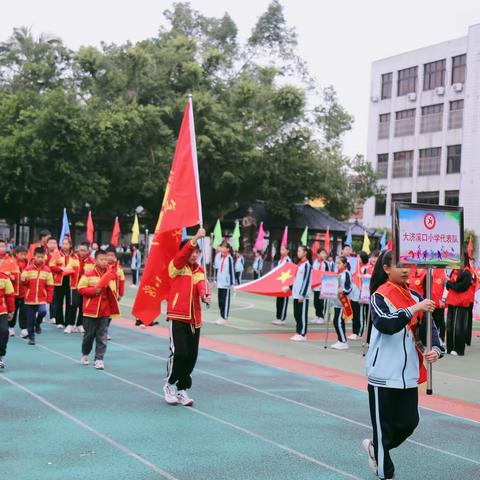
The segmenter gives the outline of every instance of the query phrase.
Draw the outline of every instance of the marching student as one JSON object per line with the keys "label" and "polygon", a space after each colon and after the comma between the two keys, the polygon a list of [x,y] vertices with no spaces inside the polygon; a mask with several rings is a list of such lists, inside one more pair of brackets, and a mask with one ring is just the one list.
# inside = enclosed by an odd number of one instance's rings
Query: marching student
{"label": "marching student", "polygon": [[[272,321],[273,325],[281,326],[285,324],[287,312],[289,297],[276,297],[276,319]],[[277,267],[282,266],[287,263],[292,261],[289,255],[289,248],[285,246],[281,246],[280,251],[280,258],[277,264]]]}
{"label": "marching student", "polygon": [[15,309],[15,300],[14,289],[8,274],[0,273],[0,370],[5,369],[5,363],[4,358],[6,354],[8,341],[9,341],[9,321],[12,320]]}
{"label": "marching student", "polygon": [[27,322],[24,305],[25,287],[21,280],[21,274],[28,264],[27,257],[28,250],[22,246],[15,247],[15,259],[18,269],[13,275],[13,282],[15,298],[15,311],[13,317],[9,323],[10,336],[14,336],[15,334],[14,328],[18,317],[19,326],[21,330],[20,334],[22,338],[28,337]]}
{"label": "marching student", "polygon": [[25,267],[21,275],[21,280],[24,284],[25,288],[25,296],[24,305],[27,322],[29,345],[35,345],[35,333],[41,333],[41,324],[47,313],[46,305],[52,302],[54,290],[54,283],[51,271],[45,262],[46,258],[46,254],[43,247],[36,247],[33,253],[34,255],[31,263]]}
{"label": "marching student", "polygon": [[345,295],[346,301],[350,302],[349,297],[353,289],[353,285],[352,276],[349,270],[349,264],[346,256],[338,256],[336,263],[336,268],[339,275],[339,298],[331,300],[334,308],[334,317],[333,322],[338,338],[337,342],[330,347],[337,350],[345,350],[349,348],[348,341],[346,337],[344,316],[345,316],[344,308],[340,299],[340,295]]}
{"label": "marching student", "polygon": [[[116,292],[117,300],[119,303],[124,295],[125,289],[125,276],[124,271],[119,262],[117,258],[117,252],[114,246],[110,245],[107,249],[108,268],[114,273],[116,281]],[[108,323],[109,327],[111,323],[111,318],[110,318]],[[111,340],[111,338],[108,334],[108,340]]]}
{"label": "marching student", "polygon": [[470,291],[472,280],[472,273],[469,264],[468,255],[465,255],[465,261],[463,270],[456,269],[451,272],[450,278],[446,283],[446,288],[448,291],[445,302],[448,308],[446,332],[447,342],[447,353],[456,356],[463,356],[465,351],[469,307],[470,303]]}
{"label": "marching student", "polygon": [[374,474],[383,479],[393,479],[395,468],[389,452],[400,445],[413,433],[419,422],[418,405],[418,385],[426,381],[426,369],[423,362],[433,363],[438,360],[443,353],[437,331],[434,324],[432,334],[432,351],[426,351],[426,323],[422,318],[423,312],[433,312],[435,305],[432,300],[422,298],[408,287],[409,269],[393,265],[391,249],[382,253],[375,267],[371,281],[372,337],[366,363],[370,412],[373,429],[373,439],[366,439],[361,443],[368,455],[369,464]]}
{"label": "marching student", "polygon": [[334,260],[334,258],[330,253],[327,259],[328,269],[329,272],[334,272],[336,269],[336,264]]}
{"label": "marching student", "polygon": [[445,322],[445,301],[446,295],[445,284],[447,280],[445,269],[441,268],[433,269],[432,276],[432,282],[431,293],[432,299],[435,303],[435,309],[432,315],[432,317],[438,330],[443,346],[445,341],[445,333],[446,329]]}
{"label": "marching student", "polygon": [[39,242],[37,242],[30,244],[27,257],[30,262],[33,260],[34,252],[35,249],[39,247],[43,247],[46,253],[48,248],[47,245],[48,241],[51,236],[51,233],[47,230],[41,230],[39,236]]}
{"label": "marching student", "polygon": [[[311,274],[311,251],[307,246],[299,245],[297,252],[297,256],[299,260],[294,282],[292,288],[292,294],[294,305],[294,315],[296,323],[296,334],[291,337],[290,340],[300,342],[307,340],[308,318],[308,313],[309,299],[311,292],[311,285],[312,281]],[[284,287],[284,291],[288,291],[289,287]]]}
{"label": "marching student", "polygon": [[201,302],[209,304],[210,300],[207,296],[204,271],[198,263],[200,252],[198,240],[205,237],[205,230],[201,227],[191,240],[186,239],[181,242],[179,251],[169,265],[169,276],[171,280],[166,318],[169,323],[170,337],[170,353],[167,365],[167,378],[163,389],[165,401],[172,405],[180,403],[185,406],[191,406],[195,402],[188,396],[187,391],[192,385],[191,375],[195,366],[197,358],[202,321]]}
{"label": "marching student", "polygon": [[[57,274],[52,270],[50,265],[52,257],[57,255],[55,254],[58,250],[58,244],[56,239],[49,234],[45,244],[45,251],[46,255],[45,259],[45,263],[50,269],[52,273],[54,280],[54,287],[55,285],[55,275],[59,276],[57,271]],[[49,311],[50,323],[56,324],[56,313],[55,292],[54,288],[54,295],[52,300],[49,306]],[[62,328],[62,326],[56,328]]]}
{"label": "marching student", "polygon": [[239,251],[235,253],[235,264],[234,262],[235,275],[236,285],[240,285],[241,284],[242,276],[244,271],[245,263],[245,259],[241,251]]}
{"label": "marching student", "polygon": [[223,243],[221,247],[221,256],[217,272],[218,303],[221,317],[215,323],[219,325],[225,325],[228,320],[230,305],[231,289],[234,285],[235,281],[234,270],[234,264],[232,256],[232,248],[228,243]]}
{"label": "marching student", "polygon": [[253,270],[253,278],[256,279],[260,278],[262,273],[264,263],[263,256],[262,252],[258,251],[255,251],[255,256],[254,261],[252,266]]}
{"label": "marching student", "polygon": [[103,250],[97,250],[95,257],[95,267],[82,276],[78,285],[78,291],[83,297],[83,320],[85,333],[83,338],[81,350],[82,351],[81,364],[85,366],[89,365],[89,355],[92,351],[94,340],[95,342],[95,358],[94,367],[98,370],[104,370],[104,358],[107,347],[108,327],[109,319],[113,316],[119,315],[120,311],[117,299],[116,286],[116,278],[112,277],[109,281],[107,286],[97,287],[97,285],[105,274],[111,274],[108,270],[108,262],[107,253]]}
{"label": "marching student", "polygon": [[142,260],[141,253],[137,245],[132,244],[131,249],[131,264],[132,282],[131,287],[136,289],[139,282],[139,275],[140,273]]}
{"label": "marching student", "polygon": [[472,279],[471,286],[469,292],[469,304],[467,321],[466,340],[466,345],[470,347],[471,343],[473,330],[473,311],[475,300],[476,291],[478,290],[479,283],[475,266],[474,258],[469,258],[470,271],[472,275]]}
{"label": "marching student", "polygon": [[[380,255],[380,250],[375,250],[371,252],[368,265],[364,273],[371,276],[376,263]],[[372,324],[371,320],[368,321],[367,334],[366,343],[369,344],[371,335]],[[365,304],[364,315],[364,319],[367,319],[369,306]]]}
{"label": "marching student", "polygon": [[[325,323],[324,317],[325,315],[325,304],[324,300],[320,297],[321,285],[313,289],[314,297],[315,318],[309,323],[316,324],[321,324]],[[316,252],[316,257],[313,263],[312,267],[314,270],[325,271],[329,271],[327,259],[327,253],[325,249],[321,248]]]}
{"label": "marching student", "polygon": [[5,258],[10,257],[9,252],[8,254],[6,242],[2,239],[0,239],[0,262],[4,260]]}

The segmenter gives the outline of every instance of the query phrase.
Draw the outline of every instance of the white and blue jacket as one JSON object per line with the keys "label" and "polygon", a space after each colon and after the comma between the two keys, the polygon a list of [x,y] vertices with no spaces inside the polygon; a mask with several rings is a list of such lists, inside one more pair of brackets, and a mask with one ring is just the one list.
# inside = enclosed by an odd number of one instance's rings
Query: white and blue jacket
{"label": "white and blue jacket", "polygon": [[228,289],[234,286],[235,282],[234,267],[234,263],[233,259],[231,255],[227,255],[226,257],[221,256],[218,265],[217,275],[216,279],[218,288]]}
{"label": "white and blue jacket", "polygon": [[[409,308],[396,309],[387,298],[378,293],[374,293],[371,297],[371,308],[372,330],[370,343],[366,363],[366,372],[369,384],[373,386],[403,389],[418,387],[420,367],[416,344],[418,340],[426,346],[426,321],[422,322],[418,332],[418,338],[415,338],[408,325],[413,315]],[[437,351],[439,357],[443,356],[443,350],[435,324],[433,322],[432,339],[433,350]],[[410,291],[411,296],[417,303],[423,300],[416,292]]]}
{"label": "white and blue jacket", "polygon": [[262,257],[258,256],[260,257],[255,257],[255,259],[252,266],[253,270],[259,274],[261,274],[263,267],[264,262],[262,258]]}
{"label": "white and blue jacket", "polygon": [[282,266],[287,263],[292,262],[291,258],[288,255],[283,258],[280,258],[277,263],[276,267]]}
{"label": "white and blue jacket", "polygon": [[240,273],[244,271],[245,260],[243,256],[244,255],[240,255],[236,258],[235,262],[234,267],[235,272]]}
{"label": "white and blue jacket", "polygon": [[[342,289],[349,298],[352,293],[354,285],[352,279],[352,275],[349,270],[345,270],[339,274],[339,289]],[[331,299],[332,306],[336,308],[343,308],[339,298]]]}
{"label": "white and blue jacket", "polygon": [[[327,261],[325,260],[319,260],[317,257],[313,262],[312,269],[314,270],[325,271],[329,271],[329,266]],[[319,286],[313,289],[313,290],[318,292],[321,291],[321,285],[319,285]]]}
{"label": "white and blue jacket", "polygon": [[293,299],[301,299],[299,298],[309,299],[311,291],[311,282],[312,284],[311,271],[312,267],[309,261],[304,261],[300,263],[299,262],[294,282],[292,288],[292,295]]}

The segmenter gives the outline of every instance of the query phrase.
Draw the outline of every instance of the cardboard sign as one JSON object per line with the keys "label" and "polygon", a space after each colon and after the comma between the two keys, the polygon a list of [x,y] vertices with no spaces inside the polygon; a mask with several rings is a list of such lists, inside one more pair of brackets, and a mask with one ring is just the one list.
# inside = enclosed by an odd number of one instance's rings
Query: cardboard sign
{"label": "cardboard sign", "polygon": [[338,299],[339,281],[339,275],[335,273],[328,272],[324,272],[322,278],[321,288],[320,293],[321,298],[328,299],[328,298],[333,299]]}
{"label": "cardboard sign", "polygon": [[396,261],[398,265],[409,265],[421,267],[453,267],[463,264],[463,242],[464,238],[463,225],[463,208],[415,204],[395,203],[394,240]]}
{"label": "cardboard sign", "polygon": [[362,275],[360,276],[361,280],[361,290],[359,303],[369,304],[370,302],[370,285],[371,275]]}

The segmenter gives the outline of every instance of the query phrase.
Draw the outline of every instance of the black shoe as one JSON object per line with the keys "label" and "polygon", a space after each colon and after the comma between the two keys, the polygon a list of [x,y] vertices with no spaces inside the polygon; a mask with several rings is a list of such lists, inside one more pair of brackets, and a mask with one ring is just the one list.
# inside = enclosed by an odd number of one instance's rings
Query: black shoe
{"label": "black shoe", "polygon": [[28,341],[28,344],[31,345],[35,345],[35,339],[30,337]]}
{"label": "black shoe", "polygon": [[42,329],[40,325],[37,325],[35,328],[36,334],[40,334],[42,333]]}
{"label": "black shoe", "polygon": [[2,357],[0,357],[0,370],[3,369],[5,369],[5,363]]}

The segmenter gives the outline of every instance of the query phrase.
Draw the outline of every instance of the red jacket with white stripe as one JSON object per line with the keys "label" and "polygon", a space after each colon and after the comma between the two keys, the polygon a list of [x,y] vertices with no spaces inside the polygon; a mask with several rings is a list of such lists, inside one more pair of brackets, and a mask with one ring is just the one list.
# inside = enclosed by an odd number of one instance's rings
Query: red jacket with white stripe
{"label": "red jacket with white stripe", "polygon": [[15,300],[14,289],[8,274],[0,273],[0,315],[11,313],[15,311]]}
{"label": "red jacket with white stripe", "polygon": [[54,288],[53,277],[49,268],[45,265],[37,266],[32,262],[24,269],[21,275],[21,279],[24,284],[26,289],[25,294],[25,305],[36,305],[50,303],[52,302]]}

